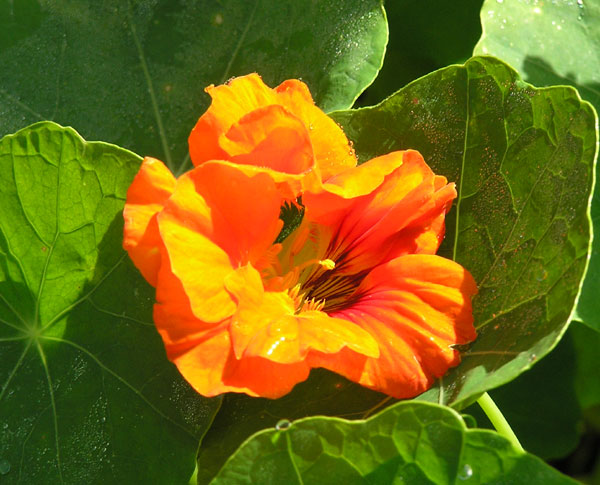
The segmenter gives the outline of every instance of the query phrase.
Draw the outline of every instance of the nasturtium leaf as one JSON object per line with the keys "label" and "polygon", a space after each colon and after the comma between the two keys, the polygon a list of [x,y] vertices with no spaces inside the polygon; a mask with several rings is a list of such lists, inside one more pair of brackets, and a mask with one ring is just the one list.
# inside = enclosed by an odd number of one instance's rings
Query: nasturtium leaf
{"label": "nasturtium leaf", "polygon": [[152,323],[153,290],[141,278],[122,248],[122,212],[126,191],[141,162],[138,155],[105,143],[86,143],[74,130],[44,121],[0,140],[0,441],[0,460],[4,465],[1,483],[115,483],[186,483],[193,471],[197,445],[218,408],[220,399],[204,399],[195,393],[167,360],[160,338]]}
{"label": "nasturtium leaf", "polygon": [[[582,430],[583,418],[580,405],[577,398],[575,380],[578,374],[576,350],[574,346],[571,329],[574,322],[553,351],[529,370],[510,382],[489,392],[494,402],[501,410],[525,450],[545,460],[561,458],[572,452],[578,444]],[[485,415],[478,404],[474,403],[463,411],[474,416],[479,427],[494,428]],[[591,374],[596,381],[598,373]],[[591,329],[587,329],[590,333],[594,333]]]}
{"label": "nasturtium leaf", "polygon": [[292,422],[286,421],[278,423],[275,428],[252,435],[228,461],[210,485],[233,484],[332,484],[388,484],[397,483],[439,485],[465,483],[489,484],[494,483],[519,483],[570,484],[574,482],[534,456],[517,450],[504,438],[490,430],[468,430],[460,415],[450,409],[430,403],[405,402],[397,404],[366,420],[350,421],[337,418],[319,417],[308,418]]}
{"label": "nasturtium leaf", "polygon": [[437,0],[402,0],[386,2],[385,7],[390,30],[390,35],[383,66],[374,82],[357,101],[363,106],[376,104],[410,82],[437,69],[466,60],[471,57],[473,46],[481,35],[481,25],[479,13],[483,0],[463,0],[459,1]]}
{"label": "nasturtium leaf", "polygon": [[[600,0],[581,0],[534,2],[527,0],[517,0],[501,2],[494,0],[485,0],[481,12],[483,34],[475,48],[475,54],[489,54],[503,59],[519,70],[521,74],[527,81],[540,86],[567,84],[574,86],[579,90],[582,98],[592,103],[596,110],[600,110],[600,16]],[[600,332],[600,238],[594,238],[591,260],[577,308],[575,317]],[[592,206],[592,215],[595,231],[600,234],[600,193],[596,193]]]}
{"label": "nasturtium leaf", "polygon": [[223,403],[213,423],[201,442],[198,454],[198,485],[207,484],[216,475],[230,455],[250,436],[256,432],[268,428],[273,428],[281,420],[292,420],[317,415],[326,415],[357,419],[368,417],[386,404],[393,402],[391,398],[357,385],[340,376],[323,369],[312,370],[308,380],[295,386],[291,393],[277,400],[254,398],[245,395],[231,394],[224,396]]}
{"label": "nasturtium leaf", "polygon": [[209,97],[202,91],[208,84],[221,84],[233,76],[259,72],[268,84],[275,85],[288,78],[302,78],[309,86],[317,103],[325,110],[348,108],[375,77],[382,63],[387,39],[387,26],[381,0],[339,0],[332,2],[305,0],[203,0],[192,2],[181,0],[98,1],[92,0],[42,2],[38,0],[0,0],[0,136],[17,130],[30,123],[44,119],[75,126],[85,138],[104,140],[165,161],[174,171],[187,165],[187,137],[195,122],[208,106]]}
{"label": "nasturtium leaf", "polygon": [[597,144],[595,111],[571,87],[535,88],[521,81],[514,70],[497,59],[483,57],[470,59],[464,66],[451,66],[416,80],[376,107],[333,113],[334,117],[344,128],[362,160],[394,150],[413,148],[421,152],[434,171],[457,183],[458,197],[446,220],[446,237],[440,253],[456,260],[470,270],[478,283],[479,291],[473,302],[478,339],[462,354],[463,361],[420,398],[461,407],[485,391],[510,381],[551,350],[562,335],[572,310],[586,265],[590,241],[589,203]]}

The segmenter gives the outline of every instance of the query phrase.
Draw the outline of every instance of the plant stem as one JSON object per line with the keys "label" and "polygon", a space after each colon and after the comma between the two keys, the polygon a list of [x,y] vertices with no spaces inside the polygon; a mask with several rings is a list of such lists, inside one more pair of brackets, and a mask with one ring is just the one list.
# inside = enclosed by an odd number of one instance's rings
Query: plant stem
{"label": "plant stem", "polygon": [[525,451],[521,445],[517,437],[502,413],[486,391],[477,401],[478,403],[499,434],[505,437],[512,443],[514,447],[521,451]]}

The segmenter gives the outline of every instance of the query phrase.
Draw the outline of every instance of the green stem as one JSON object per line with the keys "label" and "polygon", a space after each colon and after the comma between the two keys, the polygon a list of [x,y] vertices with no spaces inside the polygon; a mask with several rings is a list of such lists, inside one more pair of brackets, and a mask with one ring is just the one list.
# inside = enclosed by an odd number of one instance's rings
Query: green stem
{"label": "green stem", "polygon": [[514,447],[521,451],[525,451],[521,445],[517,437],[502,413],[486,391],[477,401],[478,403],[499,434],[505,437],[512,443]]}

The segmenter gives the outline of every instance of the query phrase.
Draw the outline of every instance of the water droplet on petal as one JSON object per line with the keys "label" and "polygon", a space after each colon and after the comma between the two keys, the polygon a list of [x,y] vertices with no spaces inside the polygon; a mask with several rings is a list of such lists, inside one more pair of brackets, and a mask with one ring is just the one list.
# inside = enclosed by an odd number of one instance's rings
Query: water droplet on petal
{"label": "water droplet on petal", "polygon": [[278,431],[286,430],[291,426],[291,422],[289,420],[283,419],[279,421],[278,421],[275,427]]}
{"label": "water droplet on petal", "polygon": [[473,470],[471,466],[467,464],[465,464],[461,472],[457,477],[461,480],[467,480],[473,476]]}

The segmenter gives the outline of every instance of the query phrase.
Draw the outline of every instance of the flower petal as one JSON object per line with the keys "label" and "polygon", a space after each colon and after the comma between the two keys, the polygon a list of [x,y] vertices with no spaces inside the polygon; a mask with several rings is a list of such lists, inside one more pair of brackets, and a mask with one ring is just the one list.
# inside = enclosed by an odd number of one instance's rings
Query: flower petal
{"label": "flower petal", "polygon": [[[274,90],[265,85],[256,73],[245,76],[235,78],[225,85],[217,86],[209,86],[206,90],[212,98],[212,103],[204,115],[199,119],[188,139],[192,163],[196,166],[209,160],[230,160],[239,153],[232,144],[223,140],[223,136],[231,137],[230,130],[248,116],[256,123],[271,108],[276,106],[300,121],[303,126],[303,132],[308,134],[314,157],[310,165],[316,165],[323,180],[356,165],[357,161],[355,154],[341,128],[315,105],[306,85],[299,80],[287,80]],[[244,151],[247,155],[242,159],[235,160],[239,163],[273,166],[287,163],[286,157],[282,154],[277,164],[272,156],[266,164],[261,157],[275,154],[265,145],[255,152],[247,146]],[[298,132],[293,137],[293,146],[298,146]],[[275,123],[267,132],[278,131]],[[263,122],[264,128],[268,127],[268,116]],[[285,145],[282,140],[277,144],[281,147]],[[285,135],[291,139],[289,130]],[[303,165],[296,160],[295,165]],[[288,146],[283,153],[290,151]]]}
{"label": "flower petal", "polygon": [[352,274],[369,269],[403,254],[416,253],[434,253],[440,244],[444,229],[443,218],[456,194],[453,184],[445,184],[445,179],[434,175],[418,152],[410,151],[396,152],[374,159],[335,177],[324,185],[325,191],[304,194],[305,222],[316,235],[315,239],[328,241],[328,253],[321,256],[332,259],[336,264],[336,274]]}
{"label": "flower petal", "polygon": [[162,209],[175,188],[176,180],[166,166],[158,160],[146,156],[127,193],[127,198],[123,213],[125,222],[123,246],[136,266],[151,285],[155,286],[160,264],[160,247],[162,243],[160,239],[156,222],[156,216]]}
{"label": "flower petal", "polygon": [[289,364],[303,361],[311,349],[326,353],[336,353],[346,346],[356,352],[373,357],[379,356],[378,345],[369,333],[346,320],[333,318],[318,310],[304,311],[296,315],[296,304],[287,292],[265,292],[259,273],[249,265],[239,269],[227,277],[226,286],[238,304],[237,310],[231,321],[230,330],[233,348],[237,358],[260,357],[283,364]]}
{"label": "flower petal", "polygon": [[219,146],[219,139],[222,134],[227,132],[231,126],[249,112],[264,106],[277,104],[277,97],[273,90],[264,84],[258,74],[253,73],[246,76],[235,78],[227,84],[207,87],[206,91],[212,98],[211,105],[198,121],[191,133],[188,141],[191,159],[196,166],[208,160],[228,160],[228,154]]}
{"label": "flower petal", "polygon": [[219,142],[234,163],[249,164],[259,164],[281,172],[293,174],[300,174],[312,169],[314,165],[313,151],[306,127],[301,121],[282,107],[274,105],[257,109],[246,115],[230,128],[227,133],[221,136]]}
{"label": "flower petal", "polygon": [[321,176],[324,181],[335,175],[357,165],[357,159],[355,153],[342,129],[328,116],[314,104],[307,86],[301,81],[292,79],[284,82],[276,88],[281,104],[296,116],[303,121],[308,128],[316,163],[319,169]]}
{"label": "flower petal", "polygon": [[[209,162],[189,172],[178,179],[176,189],[158,218],[160,232],[173,274],[179,279],[189,300],[194,316],[205,322],[217,322],[233,314],[236,307],[224,285],[225,278],[236,266],[260,259],[271,245],[282,227],[279,218],[281,198],[272,180],[265,173],[250,177],[231,165]],[[159,280],[157,291],[157,300],[160,304],[169,298],[169,284],[161,285]]]}
{"label": "flower petal", "polygon": [[430,387],[434,379],[441,376],[451,367],[459,363],[461,354],[451,346],[468,343],[476,338],[470,300],[477,290],[472,276],[457,263],[434,255],[405,255],[376,268],[367,275],[357,290],[356,299],[349,308],[333,313],[334,317],[347,319],[369,332],[380,345],[380,358],[365,358],[348,352],[331,358],[325,355],[314,355],[310,362],[337,372],[365,386],[385,393],[397,398],[413,397]]}

